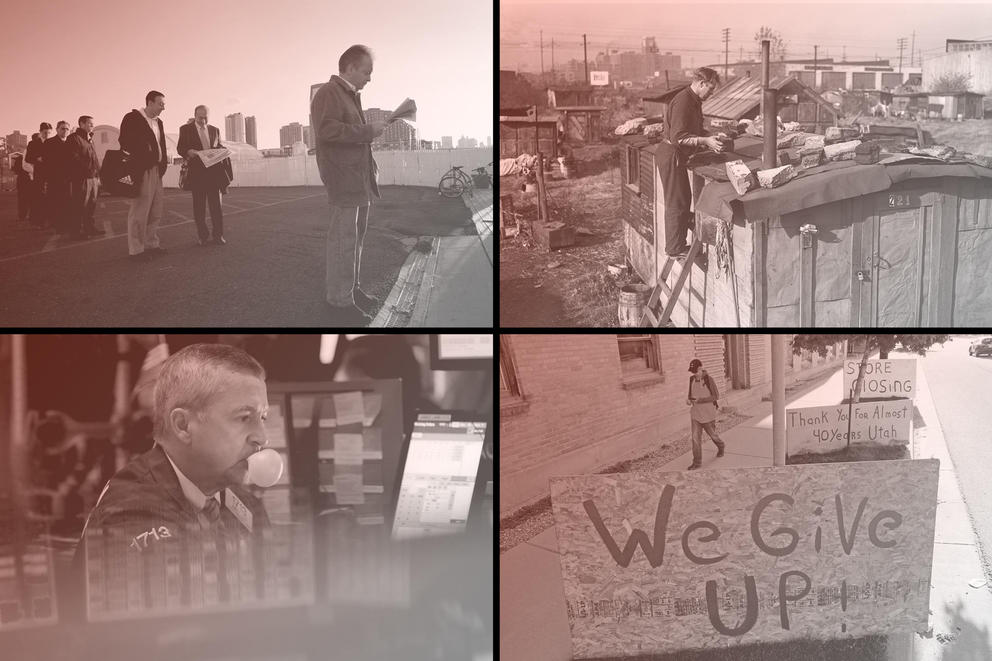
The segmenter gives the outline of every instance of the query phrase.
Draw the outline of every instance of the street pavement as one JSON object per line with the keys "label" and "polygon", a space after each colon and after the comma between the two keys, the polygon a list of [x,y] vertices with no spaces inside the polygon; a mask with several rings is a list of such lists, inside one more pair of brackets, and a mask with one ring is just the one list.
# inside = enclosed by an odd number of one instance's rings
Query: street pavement
{"label": "street pavement", "polygon": [[[950,460],[942,431],[943,412],[939,421],[928,382],[930,359],[918,361],[918,391],[915,402],[913,458],[937,458],[941,460],[931,597],[931,631],[925,636],[908,633],[888,636],[887,661],[992,661],[992,594],[988,587],[972,588],[969,583],[983,577],[979,549],[956,478],[956,464]],[[571,658],[571,643],[566,615],[555,531],[553,527],[500,555],[500,657],[517,661],[563,661]],[[702,470],[773,465],[771,402],[763,402],[752,409],[752,417],[721,435],[728,446],[724,458],[715,458],[716,447],[706,442]],[[835,404],[842,399],[843,379],[839,368],[814,387],[787,399],[789,409]],[[692,462],[691,451],[663,466],[658,472],[682,471]]]}
{"label": "street pavement", "polygon": [[[125,198],[101,197],[96,215],[98,226],[108,232],[104,238],[73,242],[25,226],[16,220],[16,192],[0,192],[0,324],[13,327],[129,327],[138,326],[185,327],[334,326],[336,321],[324,303],[325,242],[328,211],[326,195],[320,187],[290,187],[282,188],[232,188],[223,200],[227,246],[198,247],[189,193],[167,189],[160,239],[168,254],[137,264],[127,257],[126,223],[129,201]],[[435,188],[384,186],[383,199],[373,206],[364,248],[361,287],[383,302],[387,299],[407,258],[415,249],[456,240],[461,244],[451,251],[439,251],[438,275],[473,285],[452,290],[451,295],[462,299],[466,313],[451,325],[492,327],[491,265],[474,220],[475,211],[460,198],[439,198]],[[487,272],[489,303],[482,312]],[[429,319],[428,311],[412,308],[424,319]],[[461,275],[444,269],[465,269]],[[434,300],[452,303],[446,296]]]}

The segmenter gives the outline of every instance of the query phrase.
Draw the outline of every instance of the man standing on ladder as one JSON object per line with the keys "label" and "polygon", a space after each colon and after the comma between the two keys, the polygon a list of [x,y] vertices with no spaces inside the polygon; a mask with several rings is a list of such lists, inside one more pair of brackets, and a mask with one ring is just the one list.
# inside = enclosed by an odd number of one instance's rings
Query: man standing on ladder
{"label": "man standing on ladder", "polygon": [[685,239],[694,214],[690,211],[692,199],[687,163],[690,156],[702,146],[720,154],[723,150],[723,145],[717,136],[709,136],[703,129],[702,102],[712,94],[720,82],[719,74],[712,69],[703,67],[693,71],[691,84],[675,96],[669,106],[665,121],[665,139],[658,147],[658,166],[660,179],[664,188],[666,253],[670,256],[684,261],[689,249]]}

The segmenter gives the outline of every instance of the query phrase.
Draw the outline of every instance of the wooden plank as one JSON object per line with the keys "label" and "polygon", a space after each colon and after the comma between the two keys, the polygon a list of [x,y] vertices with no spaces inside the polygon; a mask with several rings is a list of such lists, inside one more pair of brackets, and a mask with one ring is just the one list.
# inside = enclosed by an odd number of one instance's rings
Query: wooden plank
{"label": "wooden plank", "polygon": [[939,262],[937,276],[937,286],[940,293],[938,297],[939,305],[935,325],[942,326],[948,326],[952,325],[953,309],[953,299],[958,218],[957,214],[958,204],[958,197],[960,189],[956,178],[943,178],[944,191],[943,200],[940,206],[940,229]]}
{"label": "wooden plank", "polygon": [[672,289],[673,295],[670,297],[660,318],[661,325],[667,324],[673,310],[678,301],[679,296],[691,269],[691,266],[700,252],[701,244],[698,239],[694,239],[687,256],[684,264]]}

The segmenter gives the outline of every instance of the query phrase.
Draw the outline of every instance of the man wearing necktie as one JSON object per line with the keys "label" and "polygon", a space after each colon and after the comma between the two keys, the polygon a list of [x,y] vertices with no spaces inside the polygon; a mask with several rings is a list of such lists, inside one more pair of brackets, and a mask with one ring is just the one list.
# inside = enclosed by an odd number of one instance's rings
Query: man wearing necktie
{"label": "man wearing necktie", "polygon": [[[249,457],[268,444],[264,423],[268,407],[264,368],[241,349],[219,344],[193,344],[172,355],[163,364],[156,384],[154,402],[154,448],[132,460],[110,480],[89,516],[75,558],[78,580],[86,579],[89,610],[110,609],[110,578],[100,567],[117,566],[126,571],[126,606],[140,610],[198,605],[188,600],[194,595],[204,603],[230,603],[254,588],[255,580],[243,581],[245,571],[258,575],[260,552],[253,551],[270,525],[262,502],[246,489]],[[174,586],[185,586],[178,592],[169,585],[170,571]],[[240,585],[229,584],[233,576]]]}
{"label": "man wearing necktie", "polygon": [[347,49],[339,59],[339,75],[335,75],[316,92],[311,102],[311,120],[315,137],[318,169],[327,192],[330,206],[330,221],[327,238],[326,257],[326,300],[337,323],[343,326],[364,327],[379,306],[378,301],[362,290],[359,284],[362,249],[372,197],[380,197],[377,185],[377,166],[372,156],[371,142],[385,130],[385,122],[366,122],[360,99],[360,91],[370,80],[372,69],[372,52],[367,46],[356,45]]}
{"label": "man wearing necktie", "polygon": [[[194,213],[200,246],[208,246],[208,240],[217,245],[227,244],[223,234],[223,221],[220,194],[221,184],[226,180],[213,174],[217,168],[223,168],[224,164],[218,163],[208,170],[197,156],[199,151],[221,147],[218,128],[208,124],[208,108],[202,104],[195,108],[195,122],[181,126],[177,150],[186,160],[189,169],[188,173],[193,199]],[[212,239],[208,233],[205,218],[205,208],[209,204],[212,227]]]}

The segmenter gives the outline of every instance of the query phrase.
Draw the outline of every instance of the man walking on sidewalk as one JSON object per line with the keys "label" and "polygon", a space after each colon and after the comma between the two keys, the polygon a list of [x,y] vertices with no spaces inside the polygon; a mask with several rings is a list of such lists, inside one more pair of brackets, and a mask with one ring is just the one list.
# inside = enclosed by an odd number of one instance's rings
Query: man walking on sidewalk
{"label": "man walking on sidewalk", "polygon": [[725,445],[716,430],[715,423],[717,416],[719,392],[713,380],[703,368],[700,359],[694,359],[690,362],[689,371],[694,375],[690,377],[687,404],[691,406],[691,426],[693,461],[687,470],[695,470],[701,466],[702,454],[702,432],[705,431],[718,448],[717,457],[724,456]]}

